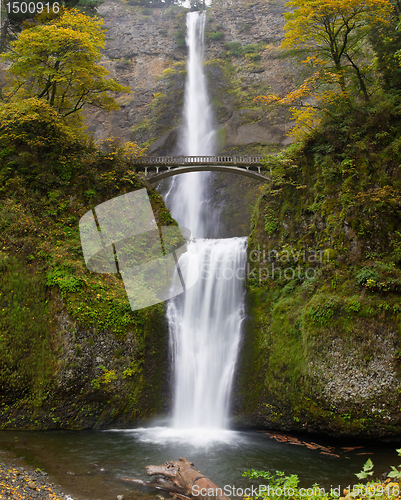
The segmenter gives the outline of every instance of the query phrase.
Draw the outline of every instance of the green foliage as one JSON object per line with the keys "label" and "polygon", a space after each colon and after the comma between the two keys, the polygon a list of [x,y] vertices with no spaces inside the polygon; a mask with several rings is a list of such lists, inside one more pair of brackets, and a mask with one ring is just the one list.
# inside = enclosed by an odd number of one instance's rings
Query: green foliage
{"label": "green foliage", "polygon": [[372,291],[386,292],[393,291],[399,291],[401,288],[401,273],[392,262],[388,263],[379,261],[375,261],[374,263],[364,267],[356,274],[356,280],[358,284]]}
{"label": "green foliage", "polygon": [[358,272],[356,276],[356,280],[359,285],[366,285],[370,281],[377,281],[379,280],[379,276],[377,272],[371,267],[364,267]]}
{"label": "green foliage", "polygon": [[254,207],[252,212],[251,219],[251,231],[255,229],[258,222],[259,216],[259,203],[257,203]]}
{"label": "green foliage", "polygon": [[105,386],[109,385],[112,381],[117,379],[117,376],[115,370],[107,370],[102,364],[100,367],[103,371],[102,375],[101,376],[97,378],[92,380],[91,383],[95,389],[100,389],[102,385]]}
{"label": "green foliage", "polygon": [[[243,475],[253,479],[263,478],[263,488],[260,488],[261,498],[273,500],[283,498],[288,500],[293,499],[300,499],[305,496],[306,488],[299,488],[299,480],[298,476],[293,474],[287,475],[283,472],[277,471],[273,474],[268,471],[256,471],[252,469],[244,472]],[[370,481],[365,485],[362,484],[354,485],[351,491],[343,491],[347,493],[346,497],[363,499],[376,498],[395,500],[399,495],[399,485],[393,483],[392,487],[377,481]],[[307,491],[307,495],[310,500],[338,498],[339,492],[334,489],[321,488],[316,482]],[[361,472],[354,474],[360,479],[366,479],[374,475],[372,459],[368,459]],[[393,471],[388,474],[388,478],[394,478],[401,479],[401,473],[396,468],[392,466]],[[401,450],[397,450],[398,454],[401,455]]]}
{"label": "green foliage", "polygon": [[209,32],[207,35],[209,39],[215,41],[219,41],[223,39],[224,37],[224,32],[219,31],[215,31],[213,32]]}
{"label": "green foliage", "polygon": [[396,0],[392,0],[393,10],[388,18],[388,24],[375,26],[370,30],[369,37],[376,55],[376,63],[381,75],[381,84],[387,90],[395,89],[400,90],[401,86],[401,67],[399,63],[398,53],[401,42],[401,33],[398,27],[401,11],[401,4]]}
{"label": "green foliage", "polygon": [[[302,429],[301,425],[319,422],[319,429],[351,435],[365,435],[372,430],[372,416],[365,404],[343,400],[335,405],[332,398],[319,383],[332,368],[330,359],[325,357],[327,352],[338,352],[346,358],[346,353],[342,346],[352,346],[361,357],[355,355],[352,362],[356,370],[364,370],[380,349],[379,337],[393,346],[388,348],[398,374],[399,338],[391,333],[400,331],[401,318],[399,302],[401,271],[401,238],[399,234],[401,222],[401,150],[398,131],[401,124],[400,96],[395,93],[377,94],[370,104],[359,103],[353,108],[335,109],[307,139],[290,147],[286,152],[265,157],[265,167],[273,181],[263,189],[252,218],[252,232],[248,240],[248,251],[251,274],[247,282],[252,323],[247,335],[252,345],[247,352],[246,364],[255,368],[259,375],[245,369],[243,387],[245,401],[242,409],[250,418],[261,414],[266,426],[284,427],[290,420],[292,428]],[[385,393],[377,398],[386,405],[390,399],[390,411],[373,417],[379,433],[397,434],[400,424],[395,422],[391,430],[384,415],[399,409],[401,397],[397,394],[392,399]],[[277,229],[270,235],[266,229],[266,214],[274,207]],[[293,257],[285,263],[280,260],[287,249]],[[314,251],[319,258],[308,260]],[[259,250],[262,257],[252,260]]]}
{"label": "green foliage", "polygon": [[[121,381],[118,394],[113,395],[113,412],[129,407],[134,415],[147,415],[159,408],[163,363],[164,345],[156,345],[165,326],[161,324],[163,304],[132,312],[120,275],[91,273],[86,267],[81,248],[78,221],[92,207],[121,194],[146,187],[134,170],[135,159],[144,152],[133,143],[120,144],[116,139],[105,140],[100,150],[70,126],[66,125],[53,109],[43,101],[30,99],[25,102],[7,104],[0,109],[8,126],[0,128],[0,386],[3,400],[12,401],[13,409],[8,412],[0,411],[0,427],[12,427],[19,424],[34,428],[53,426],[75,427],[91,426],[101,414],[106,419],[113,418],[103,406],[102,399],[117,378]],[[119,342],[129,333],[132,340],[132,360],[130,366],[107,365],[108,370],[91,382],[81,377],[82,386],[71,388],[71,397],[66,399],[62,417],[48,422],[44,400],[51,401],[56,407],[58,394],[54,384],[55,376],[62,366],[64,343],[59,342],[60,316],[73,324],[70,334],[74,335],[74,328],[87,332],[90,338],[85,349],[93,349],[96,342],[96,332],[106,332]],[[151,190],[150,199],[158,225],[176,224],[166,208],[160,195]],[[83,409],[83,401],[94,389],[98,391],[97,400],[88,403],[92,410],[87,415]],[[73,354],[77,359],[84,355],[83,343],[73,343]],[[145,381],[141,369],[148,361],[152,364]],[[73,376],[79,377],[76,360],[70,367]],[[34,403],[37,414],[31,421],[29,410]],[[19,412],[15,422],[6,416],[11,412]],[[18,418],[22,415],[27,416],[24,422]],[[146,394],[146,405],[141,403]],[[156,324],[158,337],[155,341]]]}
{"label": "green foliage", "polygon": [[348,305],[348,309],[350,312],[354,312],[357,313],[361,310],[362,306],[362,305],[360,301],[356,299],[352,299],[349,303]]}
{"label": "green foliage", "polygon": [[130,366],[123,371],[122,376],[123,379],[136,379],[134,378],[140,376],[143,370],[143,364],[144,360],[143,357],[138,359],[133,359],[130,364]]}
{"label": "green foliage", "polygon": [[[257,471],[252,469],[243,473],[243,476],[247,476],[251,479],[263,478],[263,485],[266,487],[266,491],[261,490],[261,498],[265,500],[275,500],[280,498],[289,499],[299,499],[303,498],[305,494],[302,494],[302,488],[299,488],[299,479],[297,475],[293,474],[286,476],[284,472],[277,471],[273,474],[267,471]],[[323,499],[329,499],[329,493],[323,493],[325,490],[320,488],[318,484],[314,484],[312,487],[312,495],[308,495],[308,499],[312,500]]]}
{"label": "green foliage", "polygon": [[[132,143],[121,144],[112,139],[104,142],[102,151],[74,136],[75,142],[71,141],[70,163],[74,165],[73,171],[66,177],[66,163],[58,164],[67,154],[57,156],[57,148],[68,148],[68,135],[59,135],[60,146],[54,137],[53,148],[39,144],[29,144],[25,138],[25,121],[21,120],[19,128],[15,117],[15,132],[11,129],[17,139],[18,150],[9,146],[3,150],[3,161],[0,167],[0,238],[2,246],[12,253],[17,252],[29,262],[43,265],[48,289],[57,287],[65,301],[65,306],[70,315],[81,324],[105,328],[122,335],[129,327],[135,329],[143,323],[143,313],[131,311],[121,279],[113,275],[105,276],[89,272],[84,263],[80,241],[78,223],[81,216],[89,210],[88,201],[95,204],[123,193],[144,187],[139,178],[131,169],[136,157],[143,152]],[[174,223],[160,196],[156,194],[151,197],[157,221],[163,225]],[[4,130],[0,139],[5,145],[10,139],[9,130]],[[13,198],[18,194],[18,202]]]}
{"label": "green foliage", "polygon": [[240,42],[227,42],[224,46],[227,51],[229,52],[231,56],[236,57],[240,57],[242,54],[242,46]]}
{"label": "green foliage", "polygon": [[264,225],[266,232],[270,235],[271,235],[277,230],[278,224],[277,216],[273,209],[269,208],[271,207],[266,207],[264,213],[264,219],[265,225]]}
{"label": "green foliage", "polygon": [[251,44],[242,46],[240,42],[228,42],[224,44],[225,51],[227,51],[224,55],[229,58],[232,57],[243,57],[252,61],[256,62],[261,60],[261,53],[266,47],[266,42],[261,42],[257,44]]}
{"label": "green foliage", "polygon": [[184,48],[186,45],[185,39],[185,35],[183,31],[175,31],[174,34],[177,45],[180,48]]}
{"label": "green foliage", "polygon": [[250,60],[254,62],[257,62],[261,60],[261,55],[259,54],[254,54],[250,53],[252,54],[247,54],[246,58],[247,57]]}
{"label": "green foliage", "polygon": [[37,272],[37,268],[25,265],[13,257],[8,257],[6,253],[0,251],[0,386],[3,393],[13,390],[19,392],[25,390],[27,396],[40,400],[45,397],[53,369],[54,357],[52,341],[53,334],[48,312],[48,298],[43,275]]}
{"label": "green foliage", "polygon": [[329,299],[325,299],[322,303],[319,301],[314,301],[309,307],[306,311],[306,317],[318,326],[327,325],[329,321],[333,318],[335,311],[339,304],[337,298],[331,298]]}
{"label": "green foliage", "polygon": [[365,479],[373,475],[374,474],[373,470],[373,466],[374,467],[372,462],[371,459],[368,459],[366,463],[365,463],[361,472],[354,474],[360,479]]}
{"label": "green foliage", "polygon": [[187,9],[181,5],[170,3],[171,4],[165,6],[167,7],[165,14],[168,17],[177,20],[185,21],[183,20],[186,18],[187,10]]}
{"label": "green foliage", "polygon": [[[388,475],[388,477],[392,478],[401,479],[401,471],[396,468],[397,467],[391,466],[392,470]],[[401,466],[401,465],[399,466],[400,468]]]}
{"label": "green foliage", "polygon": [[75,292],[82,288],[83,284],[82,280],[70,274],[72,270],[61,270],[56,268],[51,271],[47,273],[46,285],[50,287],[57,285],[61,292],[62,296],[66,296],[67,292]]}
{"label": "green foliage", "polygon": [[[98,9],[104,2],[104,0],[80,0],[75,4],[75,8],[86,15],[93,16],[97,15]],[[77,0],[74,0],[74,4],[75,2]]]}
{"label": "green foliage", "polygon": [[137,373],[137,369],[135,366],[134,368],[130,367],[123,371],[123,378],[131,377]]}
{"label": "green foliage", "polygon": [[268,155],[263,159],[264,165],[268,168],[268,172],[272,179],[272,186],[278,190],[273,193],[280,192],[283,185],[297,185],[295,180],[298,176],[298,167],[294,162],[292,150],[286,150],[274,155]]}
{"label": "green foliage", "polygon": [[[396,468],[397,467],[391,466],[392,470],[388,475],[388,477],[392,478],[401,479],[401,471]],[[399,456],[401,456],[401,449],[398,449],[396,450]],[[401,467],[401,465],[397,466],[400,467]]]}
{"label": "green foliage", "polygon": [[[163,8],[167,10],[167,11],[173,8],[177,7],[177,9],[182,8],[175,3],[175,0],[128,0],[129,5],[144,7],[148,13],[152,8]],[[144,15],[152,15],[150,14],[145,14],[141,13]]]}

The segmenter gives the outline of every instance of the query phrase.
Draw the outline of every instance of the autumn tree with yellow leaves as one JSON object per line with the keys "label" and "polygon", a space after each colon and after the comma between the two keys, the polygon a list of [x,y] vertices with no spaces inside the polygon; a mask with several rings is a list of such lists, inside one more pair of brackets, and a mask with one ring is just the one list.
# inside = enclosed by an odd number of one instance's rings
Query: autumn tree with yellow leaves
{"label": "autumn tree with yellow leaves", "polygon": [[129,88],[122,85],[114,79],[107,78],[108,72],[99,62],[101,58],[100,49],[105,46],[105,34],[102,28],[103,21],[96,17],[91,18],[74,9],[65,10],[61,16],[50,20],[46,23],[27,28],[19,36],[17,40],[11,43],[11,50],[2,56],[3,60],[11,62],[8,72],[11,78],[9,83],[2,93],[4,101],[16,101],[27,98],[35,98],[43,99],[64,117],[77,113],[87,104],[109,111],[118,107],[112,94],[116,92],[129,92]]}
{"label": "autumn tree with yellow leaves", "polygon": [[[370,99],[366,76],[367,69],[372,66],[373,52],[369,44],[369,33],[373,26],[387,23],[393,8],[390,0],[291,0],[287,5],[292,10],[285,14],[285,39],[281,47],[303,55],[303,62],[310,70],[312,74],[300,87],[283,98],[275,95],[257,97],[256,99],[263,103],[284,105],[290,108],[297,122],[294,134],[300,136],[303,128],[313,128],[319,121],[320,111],[325,110],[331,105],[339,100],[348,101],[352,93],[360,93],[366,102]],[[357,84],[352,86],[352,80],[356,80]]]}
{"label": "autumn tree with yellow leaves", "polygon": [[88,174],[88,165],[94,162],[99,165],[112,161],[114,170],[120,168],[126,172],[145,151],[136,144],[131,142],[116,147],[110,155],[98,149],[90,138],[85,135],[82,128],[82,108],[88,104],[104,110],[118,109],[118,105],[114,98],[115,92],[130,91],[114,79],[108,78],[108,72],[99,62],[101,58],[100,50],[105,44],[105,34],[102,28],[102,19],[85,15],[74,9],[62,8],[59,16],[42,18],[26,25],[15,41],[11,43],[11,50],[0,57],[11,63],[8,69],[9,80],[0,95],[0,156],[4,166],[10,165],[2,171],[0,164],[0,185],[7,186],[7,182],[15,183],[17,178],[24,185],[43,189],[66,184],[80,171],[82,176]]}

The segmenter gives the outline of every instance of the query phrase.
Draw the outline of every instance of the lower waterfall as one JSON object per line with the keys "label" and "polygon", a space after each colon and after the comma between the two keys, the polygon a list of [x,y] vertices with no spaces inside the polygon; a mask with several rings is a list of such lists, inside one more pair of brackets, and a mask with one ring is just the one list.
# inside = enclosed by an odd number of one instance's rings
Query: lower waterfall
{"label": "lower waterfall", "polygon": [[189,243],[188,252],[182,256],[180,262],[184,275],[194,272],[193,259],[195,255],[200,265],[198,282],[181,296],[170,301],[167,311],[174,365],[174,402],[173,425],[175,429],[203,428],[214,429],[227,429],[230,394],[240,339],[241,326],[244,317],[243,302],[243,279],[246,251],[246,237],[217,240],[199,239]]}

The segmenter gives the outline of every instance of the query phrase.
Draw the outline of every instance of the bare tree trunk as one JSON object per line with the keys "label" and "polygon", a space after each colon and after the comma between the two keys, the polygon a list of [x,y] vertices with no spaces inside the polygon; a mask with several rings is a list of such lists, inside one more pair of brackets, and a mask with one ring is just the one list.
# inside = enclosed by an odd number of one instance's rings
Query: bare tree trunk
{"label": "bare tree trunk", "polygon": [[359,84],[362,92],[364,96],[365,101],[368,102],[370,101],[370,98],[362,75],[359,68],[354,62],[348,54],[345,54],[347,58],[356,72]]}

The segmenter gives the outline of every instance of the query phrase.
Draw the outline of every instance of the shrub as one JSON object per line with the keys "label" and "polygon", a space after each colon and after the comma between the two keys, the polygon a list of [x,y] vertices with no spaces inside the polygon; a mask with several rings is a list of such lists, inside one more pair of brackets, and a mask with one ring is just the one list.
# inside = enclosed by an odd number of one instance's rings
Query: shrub
{"label": "shrub", "polygon": [[236,57],[240,57],[242,53],[241,51],[241,47],[242,47],[240,42],[229,42],[224,45],[225,49],[229,51],[232,56]]}
{"label": "shrub", "polygon": [[377,261],[373,263],[374,267],[369,266],[365,266],[357,273],[356,278],[358,285],[362,286],[372,291],[384,292],[397,291],[401,290],[401,272],[395,268],[395,263],[388,263]]}
{"label": "shrub", "polygon": [[63,296],[68,292],[75,292],[79,290],[83,285],[82,280],[71,275],[67,271],[61,270],[57,268],[47,274],[46,285],[51,286],[57,285],[60,289]]}
{"label": "shrub", "polygon": [[224,37],[224,33],[219,31],[217,31],[208,34],[208,38],[214,41],[218,41],[223,39]]}
{"label": "shrub", "polygon": [[336,309],[339,305],[337,298],[333,297],[325,300],[321,303],[315,303],[312,305],[310,305],[306,311],[306,317],[310,319],[314,323],[320,326],[327,325],[329,321],[334,315]]}
{"label": "shrub", "polygon": [[278,222],[277,217],[275,213],[270,207],[266,207],[264,215],[265,229],[268,234],[271,235],[277,230],[278,226]]}

